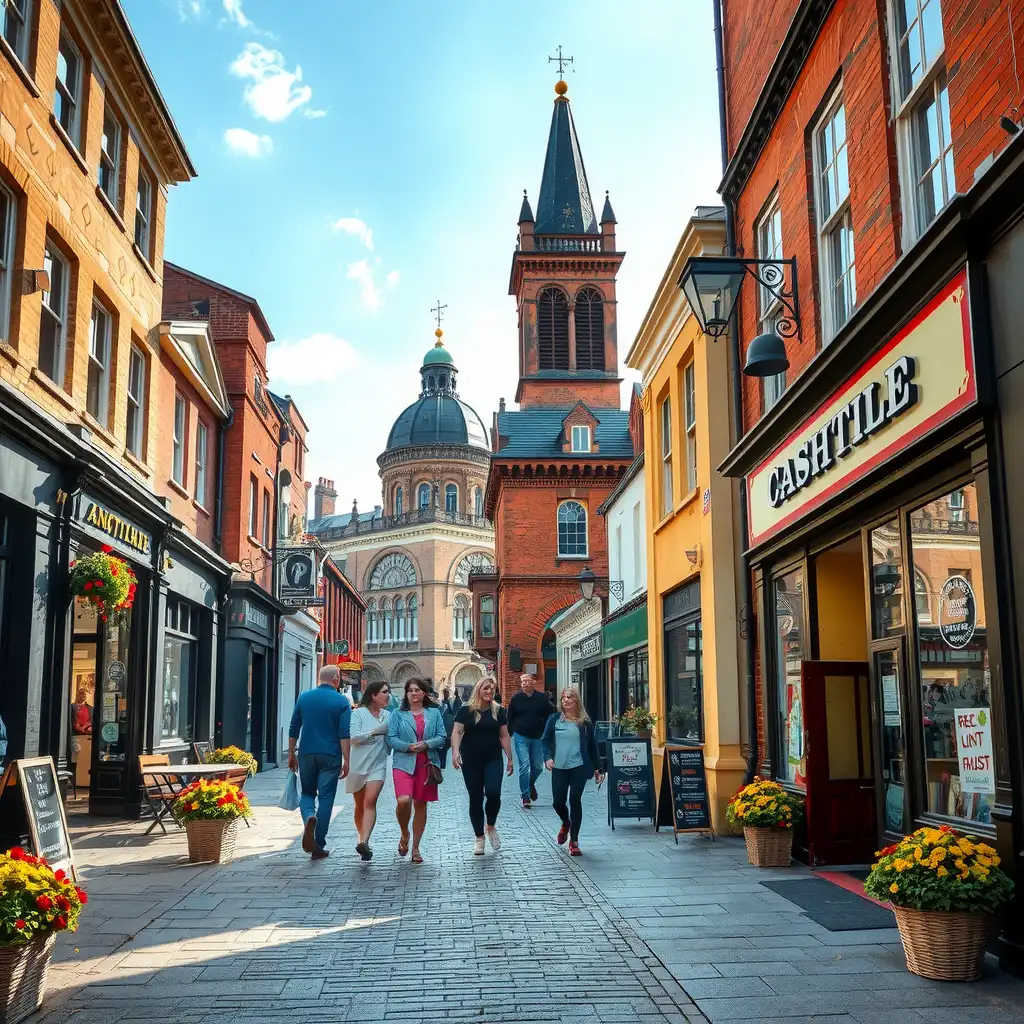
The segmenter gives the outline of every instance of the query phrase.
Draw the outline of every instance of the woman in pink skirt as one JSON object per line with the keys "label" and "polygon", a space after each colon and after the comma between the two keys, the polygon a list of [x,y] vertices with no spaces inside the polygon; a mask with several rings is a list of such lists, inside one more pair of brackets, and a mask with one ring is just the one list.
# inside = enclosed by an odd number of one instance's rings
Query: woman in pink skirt
{"label": "woman in pink skirt", "polygon": [[448,741],[441,711],[430,695],[429,686],[424,679],[413,677],[406,682],[404,698],[399,709],[391,715],[387,742],[393,752],[393,775],[397,804],[396,816],[402,833],[397,852],[403,857],[408,853],[410,840],[409,825],[412,817],[412,863],[424,863],[419,849],[427,818],[427,803],[438,800],[437,785],[428,779],[428,765],[434,765],[440,771],[440,752]]}

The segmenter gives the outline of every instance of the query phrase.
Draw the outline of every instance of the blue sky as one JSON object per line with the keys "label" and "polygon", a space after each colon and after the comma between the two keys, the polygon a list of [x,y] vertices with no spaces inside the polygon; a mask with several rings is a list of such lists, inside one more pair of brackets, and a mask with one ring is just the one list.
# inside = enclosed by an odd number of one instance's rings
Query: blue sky
{"label": "blue sky", "polygon": [[536,203],[557,75],[547,59],[560,43],[574,58],[568,89],[596,206],[610,189],[626,259],[619,277],[619,352],[624,358],[693,207],[717,200],[720,162],[711,0],[519,0],[515,4],[483,0],[288,0],[121,0],[200,174],[170,192],[166,258],[257,297],[276,337],[268,355],[273,389],[293,395],[311,428],[308,475],[334,478],[342,511],[357,497],[363,510],[380,501],[376,462],[395,416],[417,397],[421,358],[433,341],[432,305],[446,302],[445,340],[460,370],[460,392],[489,426],[500,395],[513,400],[517,377],[516,306],[506,291],[523,187]]}

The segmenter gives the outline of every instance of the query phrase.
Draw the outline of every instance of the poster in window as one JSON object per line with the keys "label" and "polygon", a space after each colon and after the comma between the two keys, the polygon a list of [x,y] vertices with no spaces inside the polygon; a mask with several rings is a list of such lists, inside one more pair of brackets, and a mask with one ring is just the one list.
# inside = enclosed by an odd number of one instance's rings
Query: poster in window
{"label": "poster in window", "polygon": [[954,711],[956,727],[957,749],[959,761],[961,791],[966,794],[995,794],[995,784],[991,727],[991,709],[987,707],[977,708],[961,708]]}

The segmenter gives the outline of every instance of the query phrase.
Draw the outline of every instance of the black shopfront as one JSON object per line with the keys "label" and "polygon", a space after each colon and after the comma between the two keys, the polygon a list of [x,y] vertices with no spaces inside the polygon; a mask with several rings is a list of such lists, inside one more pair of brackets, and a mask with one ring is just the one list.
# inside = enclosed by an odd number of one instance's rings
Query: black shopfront
{"label": "black shopfront", "polygon": [[[760,768],[805,800],[806,820],[795,846],[811,864],[868,864],[877,848],[923,825],[947,824],[993,842],[1021,890],[1024,879],[1024,722],[1021,675],[1022,604],[1015,583],[1024,578],[1024,349],[1018,332],[1024,309],[1019,281],[1024,273],[1024,140],[1016,140],[966,196],[958,196],[768,415],[746,435],[721,468],[746,477],[759,649]],[[1005,913],[1000,948],[1005,967],[1024,970],[1024,908],[1015,904]]]}

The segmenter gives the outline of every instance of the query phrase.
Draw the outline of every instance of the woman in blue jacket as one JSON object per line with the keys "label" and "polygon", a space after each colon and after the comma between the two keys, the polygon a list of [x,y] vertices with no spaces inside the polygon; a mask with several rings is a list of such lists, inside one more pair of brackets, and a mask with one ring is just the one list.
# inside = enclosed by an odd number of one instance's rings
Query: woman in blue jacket
{"label": "woman in blue jacket", "polygon": [[543,756],[546,768],[552,772],[552,804],[562,823],[557,838],[558,845],[564,845],[569,840],[569,851],[572,856],[581,856],[578,840],[582,819],[582,794],[588,779],[601,780],[599,753],[594,728],[576,688],[565,688],[560,697],[560,714],[551,715],[547,720],[542,739]]}
{"label": "woman in blue jacket", "polygon": [[409,851],[409,824],[412,817],[412,863],[424,863],[419,848],[427,818],[427,803],[438,800],[437,783],[430,780],[430,765],[440,772],[440,751],[448,741],[441,711],[431,696],[427,680],[414,677],[405,682],[405,695],[398,710],[391,714],[388,735],[388,744],[393,752],[393,776],[397,805],[396,815],[401,831],[398,853],[404,857]]}

